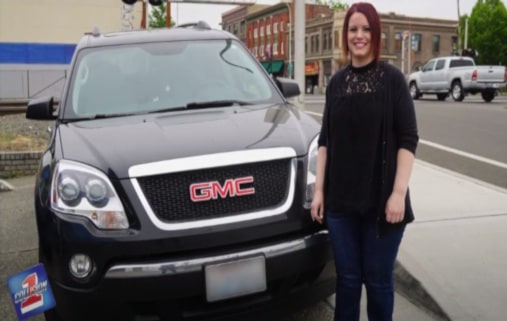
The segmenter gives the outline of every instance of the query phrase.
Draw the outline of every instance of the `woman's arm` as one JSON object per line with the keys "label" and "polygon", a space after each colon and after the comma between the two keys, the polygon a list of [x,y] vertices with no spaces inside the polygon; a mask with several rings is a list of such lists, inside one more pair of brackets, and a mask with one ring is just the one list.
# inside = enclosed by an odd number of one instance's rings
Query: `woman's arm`
{"label": "woman's arm", "polygon": [[387,201],[385,210],[386,216],[386,221],[390,223],[397,223],[403,221],[405,212],[405,199],[413,167],[415,157],[412,152],[403,148],[399,148],[397,155],[397,166],[393,190]]}

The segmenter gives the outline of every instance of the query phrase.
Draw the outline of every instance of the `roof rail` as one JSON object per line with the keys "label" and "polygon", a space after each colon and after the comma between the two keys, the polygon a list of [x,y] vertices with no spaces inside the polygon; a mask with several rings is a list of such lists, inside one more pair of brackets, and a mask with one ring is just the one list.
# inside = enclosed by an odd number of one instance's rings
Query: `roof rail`
{"label": "roof rail", "polygon": [[210,30],[211,28],[209,24],[206,22],[201,20],[197,22],[186,23],[175,26],[177,28],[190,28],[192,27],[198,29],[206,29]]}

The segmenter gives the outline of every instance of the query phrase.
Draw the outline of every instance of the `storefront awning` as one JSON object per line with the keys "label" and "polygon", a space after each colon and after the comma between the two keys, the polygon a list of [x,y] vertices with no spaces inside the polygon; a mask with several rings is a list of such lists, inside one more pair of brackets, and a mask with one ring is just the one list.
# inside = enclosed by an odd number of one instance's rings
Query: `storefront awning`
{"label": "storefront awning", "polygon": [[271,61],[265,61],[261,62],[261,63],[268,73],[276,74],[283,70],[284,65],[284,61],[282,60],[275,60]]}

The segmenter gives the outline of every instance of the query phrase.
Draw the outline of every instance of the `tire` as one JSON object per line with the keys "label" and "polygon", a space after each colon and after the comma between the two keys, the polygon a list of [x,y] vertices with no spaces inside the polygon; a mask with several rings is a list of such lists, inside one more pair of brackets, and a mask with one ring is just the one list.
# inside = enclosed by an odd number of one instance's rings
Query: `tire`
{"label": "tire", "polygon": [[493,100],[495,96],[495,92],[490,90],[486,90],[486,91],[481,92],[481,95],[484,101],[488,103],[492,101]]}
{"label": "tire", "polygon": [[464,98],[464,94],[462,85],[460,81],[458,80],[456,80],[452,83],[451,88],[451,95],[454,101],[456,101],[461,102]]}
{"label": "tire", "polygon": [[446,100],[446,99],[448,95],[447,93],[439,93],[438,95],[437,93],[437,98],[439,101],[443,101]]}
{"label": "tire", "polygon": [[410,82],[409,87],[410,97],[411,95],[412,99],[417,100],[421,95],[419,90],[415,81],[411,81],[413,82]]}

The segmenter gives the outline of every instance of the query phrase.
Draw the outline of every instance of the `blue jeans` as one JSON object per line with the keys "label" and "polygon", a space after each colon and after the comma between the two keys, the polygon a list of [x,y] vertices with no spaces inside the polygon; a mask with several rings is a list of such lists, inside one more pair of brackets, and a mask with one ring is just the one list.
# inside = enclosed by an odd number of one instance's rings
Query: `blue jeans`
{"label": "blue jeans", "polygon": [[370,213],[365,215],[328,212],[326,216],[328,229],[333,248],[337,277],[335,311],[334,321],[359,321],[360,315],[360,305],[363,282],[367,293],[367,312],[369,321],[392,321],[392,317],[394,305],[394,282],[393,277],[394,265],[403,234],[404,228],[397,230],[377,239],[376,226],[376,217]]}

